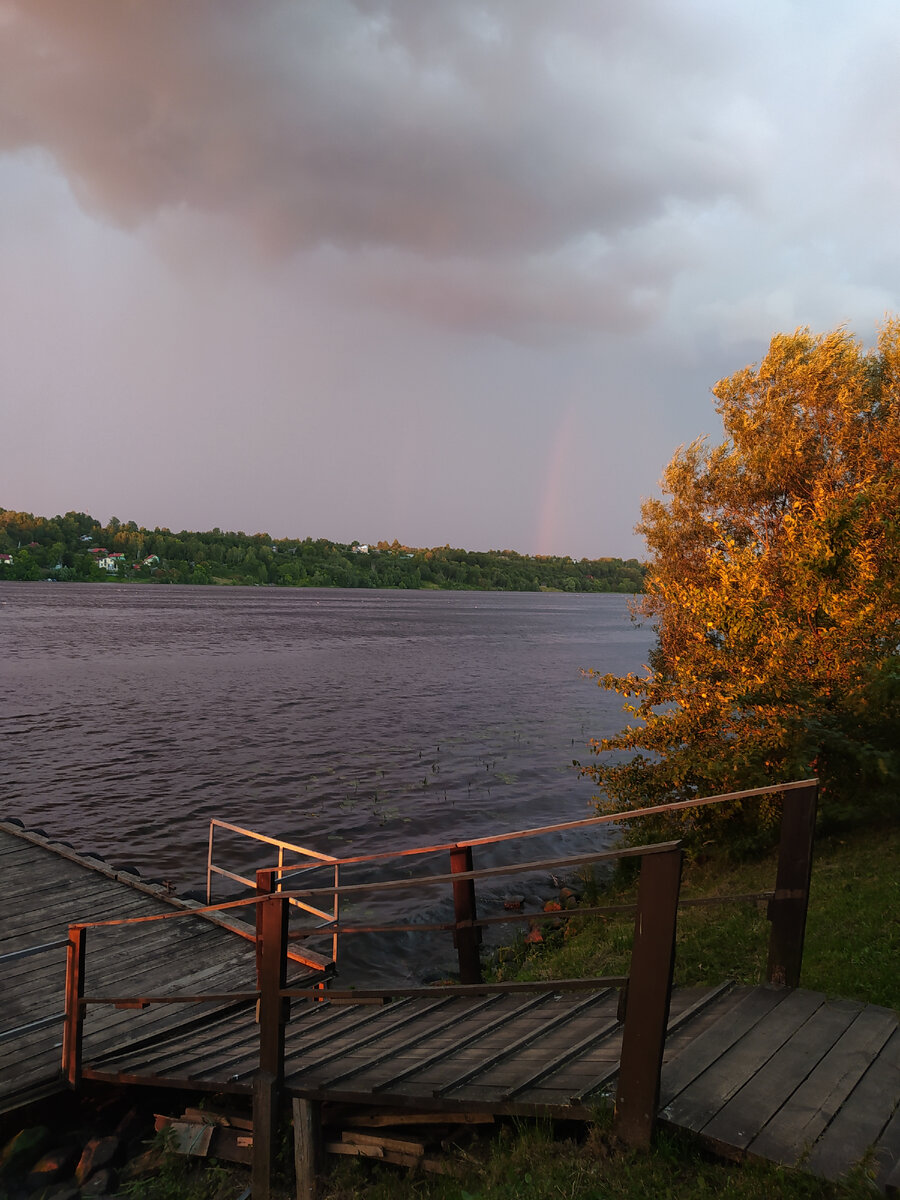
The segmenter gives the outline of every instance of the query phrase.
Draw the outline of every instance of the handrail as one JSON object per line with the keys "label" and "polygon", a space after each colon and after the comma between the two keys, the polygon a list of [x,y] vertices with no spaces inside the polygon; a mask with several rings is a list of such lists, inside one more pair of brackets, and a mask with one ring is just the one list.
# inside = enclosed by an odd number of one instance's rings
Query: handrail
{"label": "handrail", "polygon": [[54,941],[10,952],[0,955],[0,964],[33,956],[47,951],[68,945],[68,939],[59,939]]}
{"label": "handrail", "polygon": [[[211,903],[213,874],[217,874],[249,887],[255,887],[257,881],[213,864],[214,832],[217,827],[278,848],[278,856],[276,868],[279,876],[284,869],[284,850],[305,856],[313,862],[300,867],[290,863],[290,870],[314,869],[318,865],[337,862],[335,857],[279,839],[218,819],[211,819],[208,840],[206,891],[207,906]],[[339,919],[339,901],[336,894],[333,903],[333,911],[329,913],[296,899],[290,901],[294,906],[320,918],[325,924],[332,924]],[[332,961],[336,963],[338,942],[336,934],[332,942]],[[339,881],[339,866],[334,866],[334,881],[336,887]]]}
{"label": "handrail", "polygon": [[[332,856],[219,819],[210,819],[207,864],[207,906],[211,904],[213,873],[250,887],[254,886],[254,880],[213,864],[214,830],[221,828],[278,848],[278,861],[275,869],[280,891],[294,873],[315,870],[318,866],[329,865],[334,868],[334,887],[319,889],[317,895],[333,895],[333,910],[331,914],[303,902],[299,894],[294,894],[290,903],[321,919],[322,925],[304,936],[313,936],[333,930],[332,961],[337,962],[340,927],[340,868],[453,851],[462,845],[471,848],[617,823],[658,815],[675,813],[709,805],[738,801],[766,795],[786,793],[816,785],[816,779],[807,779],[691,799],[536,827],[532,827],[464,840],[342,857]],[[315,861],[302,864],[284,864],[285,849]]]}
{"label": "handrail", "polygon": [[327,860],[337,866],[347,866],[430,853],[447,852],[460,845],[475,847],[498,844],[513,840],[559,833],[611,823],[625,822],[644,817],[681,811],[708,805],[736,801],[766,795],[775,795],[817,785],[818,779],[813,778],[804,780],[715,795],[601,815],[593,817],[474,838],[467,838],[425,846],[409,847],[401,850],[385,851],[353,856],[332,858]]}
{"label": "handrail", "polygon": [[[528,871],[630,857],[643,857],[668,852],[681,844],[677,840],[634,847],[623,847],[582,855],[489,867],[474,871],[452,872],[447,874],[419,876],[395,880],[372,881],[326,888],[281,890],[275,894],[280,898],[286,900],[334,892],[341,894],[402,889],[421,884],[455,883],[508,875]],[[220,911],[234,908],[256,906],[268,899],[268,895],[263,894],[220,903],[215,905],[193,907],[188,909],[136,917],[76,922],[70,928],[85,929],[146,923]]]}

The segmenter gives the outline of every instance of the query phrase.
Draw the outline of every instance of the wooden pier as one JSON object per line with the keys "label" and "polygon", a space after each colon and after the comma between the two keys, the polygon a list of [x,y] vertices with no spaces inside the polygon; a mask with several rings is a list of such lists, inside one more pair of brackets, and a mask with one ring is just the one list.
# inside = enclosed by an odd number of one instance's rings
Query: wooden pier
{"label": "wooden pier", "polygon": [[[238,991],[256,987],[256,950],[253,929],[213,913],[191,915],[192,904],[170,896],[164,886],[146,882],[134,873],[115,869],[99,858],[81,855],[71,847],[9,821],[0,821],[0,1114],[68,1087],[61,1061],[66,1000],[65,984],[70,925],[114,918],[126,920],[169,912],[187,912],[186,920],[154,923],[138,941],[127,926],[114,927],[96,939],[87,967],[87,986],[106,992],[142,987],[161,992]],[[186,1014],[184,1008],[166,1007],[145,1015],[104,1006],[93,1009],[85,1022],[84,1045],[89,1054],[155,1037],[188,1023],[203,1023],[230,1009],[212,1001]],[[308,977],[309,969],[295,961],[296,972]],[[309,965],[326,968],[326,961],[316,956]]]}
{"label": "wooden pier", "polygon": [[[320,863],[334,878],[328,886],[313,886],[308,867],[284,862],[259,872],[255,897],[186,912],[173,900],[21,830],[0,826],[0,854],[18,864],[33,896],[36,863],[55,855],[59,886],[45,905],[46,939],[57,959],[34,976],[35,938],[45,926],[25,917],[3,875],[4,918],[33,949],[32,957],[5,961],[19,981],[13,1016],[20,1031],[0,1045],[0,1080],[24,1067],[31,1088],[59,1086],[60,1011],[33,1033],[21,1028],[41,1013],[29,994],[58,1007],[66,954],[63,1074],[76,1087],[81,1079],[253,1096],[253,1196],[266,1199],[278,1106],[293,1098],[298,1156],[298,1195],[313,1196],[318,1128],[324,1113],[342,1109],[427,1116],[520,1115],[591,1121],[603,1106],[613,1106],[619,1137],[645,1147],[657,1122],[689,1132],[715,1153],[732,1159],[763,1158],[833,1180],[862,1165],[882,1193],[900,1188],[900,1028],[894,1011],[814,994],[799,987],[816,796],[814,780],[785,786],[778,875],[767,899],[771,928],[767,984],[671,989],[681,865],[677,842],[474,870],[472,842]],[[480,929],[499,919],[476,914],[476,883],[536,867],[564,870],[624,854],[641,857],[631,965],[627,977],[518,983],[483,983],[478,954]],[[339,990],[308,970],[316,958],[302,939],[373,931],[340,920],[340,898],[388,888],[447,887],[453,892],[453,920],[429,928],[453,931],[463,984],[452,987]],[[376,859],[401,861],[401,879],[355,884],[342,882],[344,867]],[[445,875],[410,873],[411,856],[446,852],[451,870]],[[318,925],[290,930],[290,906],[321,919]],[[255,924],[236,932],[235,908],[255,909]],[[524,839],[547,830],[530,830],[492,840]],[[157,948],[165,967],[152,966],[148,946]],[[569,829],[612,818],[597,818],[560,827]],[[8,1105],[25,1093],[8,1088]],[[720,803],[734,796],[681,803]],[[528,920],[557,919],[537,912]]]}
{"label": "wooden pier", "polygon": [[[714,989],[676,989],[672,996],[658,1110],[660,1123],[695,1134],[709,1150],[730,1159],[765,1159],[835,1180],[869,1155],[873,1179],[883,1192],[900,1159],[900,1033],[897,1013],[798,989],[725,985]],[[623,1029],[615,989],[569,988],[562,982],[549,989],[506,991],[474,988],[465,996],[453,995],[461,989],[394,997],[374,993],[351,1002],[345,995],[325,1002],[295,1002],[285,1039],[284,1090],[288,1096],[361,1108],[457,1113],[474,1112],[592,1121],[598,1109],[612,1104],[617,1082]],[[250,1014],[223,1014],[200,1030],[175,1032],[141,1048],[111,1051],[84,1064],[85,1077],[111,1082],[175,1084],[189,1090],[251,1094],[259,1059],[259,1033]]]}

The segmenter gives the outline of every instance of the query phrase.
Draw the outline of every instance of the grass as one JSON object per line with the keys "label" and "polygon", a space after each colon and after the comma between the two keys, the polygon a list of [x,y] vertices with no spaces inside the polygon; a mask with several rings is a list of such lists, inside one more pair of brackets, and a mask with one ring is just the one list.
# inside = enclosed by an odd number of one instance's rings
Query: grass
{"label": "grass", "polygon": [[[815,852],[801,985],[813,990],[895,1008],[900,1004],[897,963],[900,958],[900,829],[884,826],[819,840]],[[730,978],[745,983],[758,983],[765,975],[768,933],[765,903],[732,903],[682,908],[679,914],[675,984],[711,984]],[[497,977],[531,979],[616,974],[627,971],[632,937],[633,916],[571,920],[546,933],[543,944],[526,945],[521,941],[503,953]],[[755,863],[731,864],[717,858],[686,864],[682,888],[682,897],[756,893],[773,888],[776,861],[774,853]],[[613,885],[592,903],[626,903],[634,899],[634,884]]]}
{"label": "grass", "polygon": [[615,1145],[601,1127],[594,1127],[585,1140],[557,1138],[545,1123],[509,1127],[485,1149],[480,1165],[473,1165],[470,1178],[458,1180],[400,1175],[383,1167],[363,1167],[358,1161],[346,1160],[328,1176],[321,1200],[435,1200],[648,1200],[777,1200],[872,1200],[871,1184],[862,1178],[836,1185],[768,1166],[748,1165],[738,1168],[709,1159],[675,1136],[661,1132],[651,1154],[628,1152]]}

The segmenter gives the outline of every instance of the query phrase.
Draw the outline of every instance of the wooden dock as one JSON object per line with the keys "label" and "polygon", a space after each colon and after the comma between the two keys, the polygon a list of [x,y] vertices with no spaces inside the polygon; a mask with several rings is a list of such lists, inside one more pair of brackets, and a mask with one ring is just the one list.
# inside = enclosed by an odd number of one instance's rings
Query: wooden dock
{"label": "wooden dock", "polygon": [[[294,1098],[298,1164],[307,1163],[303,1196],[314,1196],[315,1127],[337,1108],[426,1115],[518,1115],[591,1121],[603,1106],[614,1106],[617,1135],[634,1146],[647,1146],[658,1122],[686,1132],[726,1159],[766,1159],[831,1180],[860,1169],[889,1196],[900,1191],[900,1029],[896,1012],[813,993],[799,987],[815,811],[815,780],[786,785],[777,877],[773,891],[734,899],[767,904],[771,927],[766,985],[672,990],[682,851],[673,841],[475,870],[471,844],[397,850],[402,879],[346,884],[341,870],[391,853],[325,863],[334,883],[314,885],[305,862],[267,867],[257,871],[255,896],[194,912],[156,888],[15,827],[0,824],[1,917],[0,968],[6,1001],[0,1035],[0,1097],[8,1107],[61,1084],[59,1065],[65,954],[64,1075],[68,1080],[163,1086],[253,1096],[253,1196],[268,1197],[277,1114],[284,1099]],[[500,921],[561,919],[548,912],[478,919],[475,882],[539,868],[563,869],[631,855],[641,859],[632,953],[628,977],[527,983],[484,983],[477,948],[482,926]],[[380,990],[323,990],[324,974],[308,974],[315,957],[297,939],[373,932],[340,920],[340,899],[363,892],[440,885],[452,890],[455,919],[428,928],[453,931],[463,985]],[[449,853],[450,873],[414,875],[404,866],[415,854]],[[772,788],[673,804],[677,808],[767,794]],[[289,913],[297,906],[325,923],[291,930]],[[252,906],[254,926],[235,923],[235,909]],[[495,840],[542,835],[543,829],[500,835]]]}
{"label": "wooden dock", "polygon": [[[828,998],[802,989],[724,986],[714,989],[677,989],[673,992],[661,1081],[659,1119],[663,1124],[695,1134],[707,1148],[730,1159],[766,1159],[835,1180],[865,1159],[882,1192],[900,1162],[900,1033],[897,1014],[883,1008]],[[601,989],[500,992],[488,989],[459,997],[446,990],[394,998],[367,995],[364,1002],[295,1002],[285,1041],[285,1092],[302,1099],[376,1108],[501,1114],[591,1120],[599,1108],[613,1104],[622,1035],[616,990]],[[84,1062],[86,1078],[121,1083],[160,1083],[216,1092],[251,1093],[259,1058],[259,1036],[251,1014],[222,1014],[198,1031],[174,1032],[140,1048],[112,1050]]]}
{"label": "wooden dock", "polygon": [[[114,918],[136,918],[193,906],[168,894],[165,888],[91,857],[10,821],[0,822],[0,1114],[67,1087],[61,1068],[68,928],[71,924]],[[98,934],[87,967],[91,987],[106,992],[141,986],[161,991],[243,991],[256,987],[254,930],[210,913],[183,920],[156,922],[136,936],[133,929],[115,927]],[[212,1020],[230,1008],[214,1002],[189,1010],[174,1005],[148,1013],[131,1013],[109,1007],[92,1008],[84,1024],[85,1051],[92,1053],[157,1036],[185,1024]]]}

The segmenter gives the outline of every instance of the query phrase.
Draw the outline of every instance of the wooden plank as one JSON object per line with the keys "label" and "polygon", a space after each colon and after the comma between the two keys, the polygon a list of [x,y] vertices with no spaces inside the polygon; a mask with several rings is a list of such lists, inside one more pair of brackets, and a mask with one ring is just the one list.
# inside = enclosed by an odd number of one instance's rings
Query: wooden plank
{"label": "wooden plank", "polygon": [[[95,937],[89,939],[88,975],[90,988],[108,987],[115,980],[138,980],[152,973],[160,978],[175,977],[174,972],[184,973],[184,959],[191,964],[199,955],[227,964],[221,953],[225,945],[210,927],[187,929],[181,937],[161,932],[158,936],[130,947],[102,946]],[[30,991],[35,995],[40,987],[51,987],[58,960],[48,950],[46,958],[41,956],[38,967],[32,969]],[[0,969],[0,975],[10,987],[29,977],[28,968],[32,960],[25,960],[10,971]],[[137,982],[131,994],[138,994],[143,988]],[[34,986],[34,977],[41,982]],[[179,950],[177,958],[172,953]]]}
{"label": "wooden plank", "polygon": [[663,1066],[661,1077],[660,1107],[662,1116],[669,1120],[668,1107],[679,1094],[781,1003],[786,999],[788,992],[769,988],[756,988],[747,993],[736,1006],[727,1006],[727,1011],[686,1047],[678,1057]]}
{"label": "wooden plank", "polygon": [[897,1017],[888,1010],[868,1005],[856,1018],[844,1034],[801,1084],[788,1101],[772,1118],[748,1147],[748,1155],[790,1166],[797,1164],[832,1119],[897,1026]]}
{"label": "wooden plank", "polygon": [[3,933],[0,939],[4,952],[12,948],[11,943],[24,940],[31,935],[50,932],[55,936],[64,934],[70,923],[81,923],[104,918],[108,914],[117,917],[121,914],[138,916],[147,914],[141,901],[147,902],[140,895],[111,891],[109,895],[98,896],[96,888],[91,886],[80,901],[64,907],[52,904],[19,912],[14,916],[4,912]]}
{"label": "wooden plank", "polygon": [[[214,1012],[196,1015],[193,1021],[130,1040],[117,1037],[110,1050],[104,1053],[89,1052],[88,1066],[93,1070],[117,1069],[118,1065],[128,1064],[133,1067],[138,1063],[156,1072],[160,1063],[172,1060],[173,1056],[191,1058],[185,1051],[186,1045],[200,1051],[205,1046],[223,1045],[225,1039],[230,1036],[239,1017],[233,1011]],[[245,1013],[244,1020],[250,1021],[255,1032],[255,1021]]]}
{"label": "wooden plank", "polygon": [[404,1139],[382,1135],[375,1135],[348,1129],[344,1129],[341,1135],[341,1141],[348,1144],[363,1146],[378,1146],[385,1150],[393,1150],[398,1152],[420,1157],[424,1156],[426,1147],[423,1141]]}
{"label": "wooden plank", "polygon": [[849,1000],[824,1003],[709,1121],[702,1130],[703,1142],[715,1145],[720,1152],[727,1154],[736,1149],[743,1151],[796,1090],[798,1086],[829,1052],[859,1014],[862,1006]]}
{"label": "wooden plank", "polygon": [[[510,1012],[505,1011],[486,1021],[478,1023],[476,1028],[456,1043],[455,1054],[474,1043],[481,1040],[501,1026],[507,1026],[521,1014],[528,1012],[545,1001],[546,996],[540,994],[521,1003]],[[447,1056],[445,1050],[439,1050],[416,1061],[411,1066],[394,1073],[386,1079],[374,1084],[372,1090],[376,1092],[395,1087],[397,1083],[413,1074],[419,1074],[436,1063],[444,1060]]]}
{"label": "wooden plank", "polygon": [[900,1190],[900,1105],[895,1110],[886,1127],[879,1136],[875,1157],[877,1172],[875,1178],[875,1186],[889,1195],[892,1186],[895,1194]]}
{"label": "wooden plank", "polygon": [[815,1145],[804,1165],[812,1173],[832,1180],[836,1179],[862,1158],[884,1130],[900,1100],[900,1028],[890,1038]]}
{"label": "wooden plank", "polygon": [[[353,1052],[356,1053],[375,1042],[382,1040],[395,1032],[427,1018],[434,1012],[444,1009],[453,1001],[449,998],[444,997],[426,1006],[415,1005],[405,1006],[403,1012],[397,1017],[396,1012],[397,1005],[387,1010],[376,1010],[376,1019],[368,1033],[360,1039],[354,1039]],[[306,1068],[310,1073],[316,1073],[332,1062],[345,1056],[347,1050],[341,1046],[322,1055],[317,1055],[314,1048],[308,1060]]]}
{"label": "wooden plank", "polygon": [[[502,1098],[507,1101],[519,1096],[523,1098],[540,1083],[551,1078],[587,1050],[606,1037],[620,1025],[617,1018],[614,1014],[602,1021],[587,1035],[548,1059],[541,1061],[524,1076],[516,1079],[511,1087],[507,1085],[502,1092]],[[528,1064],[528,1059],[523,1057],[519,1059],[519,1066]]]}
{"label": "wooden plank", "polygon": [[373,1128],[425,1125],[454,1125],[491,1124],[495,1123],[495,1116],[489,1112],[453,1112],[443,1111],[435,1112],[388,1109],[369,1113],[353,1113],[345,1117],[345,1124],[350,1127]]}
{"label": "wooden plank", "polygon": [[695,1132],[703,1128],[712,1117],[824,1002],[824,997],[810,991],[785,992],[781,1003],[734,1043],[687,1088],[663,1109],[667,1120]]}
{"label": "wooden plank", "polygon": [[[453,1029],[457,1029],[461,1022],[480,1014],[482,1010],[495,1005],[500,997],[492,994],[473,1005],[470,1001],[465,1010],[455,1005],[452,1015],[434,1024],[429,1023],[422,1031],[412,1037],[406,1036],[403,1040],[402,1049],[405,1055],[426,1040],[433,1046],[440,1034]],[[354,1074],[372,1069],[388,1059],[396,1060],[397,1054],[396,1048],[392,1046],[374,1055],[366,1055],[364,1063],[346,1069],[340,1073],[329,1077],[328,1086],[333,1086]]]}
{"label": "wooden plank", "polygon": [[552,1035],[561,1031],[586,1010],[604,998],[609,993],[602,993],[598,996],[589,996],[567,1010],[559,1012],[550,1017],[549,1022],[543,1018],[538,1022],[533,1023],[532,1027],[511,1041],[507,1041],[491,1054],[486,1057],[482,1054],[479,1061],[436,1089],[435,1095],[442,1095],[466,1084],[476,1076],[492,1069],[505,1060],[540,1038],[544,1047],[548,1046]]}
{"label": "wooden plank", "polygon": [[[614,1015],[596,1032],[564,1051],[559,1060],[553,1060],[531,1080],[507,1093],[504,1098],[511,1099],[544,1079],[552,1086],[551,1078],[556,1069],[579,1059],[581,1065],[592,1062],[598,1056],[587,1052],[598,1050],[601,1043],[609,1039],[607,1065],[601,1068],[591,1067],[586,1073],[570,1066],[565,1075],[566,1086],[573,1103],[578,1104],[609,1083],[615,1072],[610,1070],[609,1063],[618,1064],[621,1036],[621,1024]],[[667,1036],[689,1022],[728,993],[731,985],[726,983],[714,989],[702,989],[698,996],[693,988],[684,996],[675,993],[671,1008],[672,1015],[668,1023]]]}

